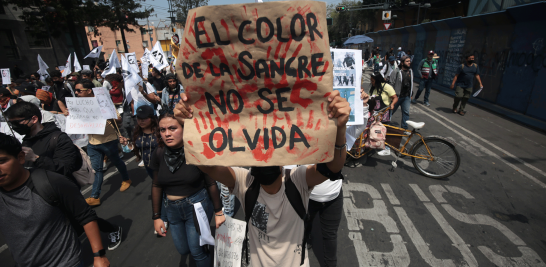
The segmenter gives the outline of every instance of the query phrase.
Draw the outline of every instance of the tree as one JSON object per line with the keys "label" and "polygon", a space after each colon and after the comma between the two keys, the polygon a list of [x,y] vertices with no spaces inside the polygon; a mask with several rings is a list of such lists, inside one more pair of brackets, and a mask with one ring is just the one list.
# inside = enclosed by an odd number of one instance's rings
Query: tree
{"label": "tree", "polygon": [[209,0],[173,0],[173,5],[177,10],[177,20],[186,21],[189,10],[190,10],[197,7],[204,6],[208,5]]}

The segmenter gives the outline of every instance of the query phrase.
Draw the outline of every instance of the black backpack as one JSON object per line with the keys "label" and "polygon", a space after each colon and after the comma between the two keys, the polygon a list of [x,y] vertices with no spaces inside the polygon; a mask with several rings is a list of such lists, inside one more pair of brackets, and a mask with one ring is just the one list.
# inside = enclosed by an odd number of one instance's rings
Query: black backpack
{"label": "black backpack", "polygon": [[[242,259],[246,259],[247,265],[249,261],[248,234],[248,224],[250,220],[253,210],[258,198],[260,190],[260,185],[258,180],[254,179],[252,183],[248,189],[245,194],[245,220],[247,224],[245,232],[245,238],[243,242],[242,255]],[[307,217],[307,212],[305,208],[304,204],[301,198],[301,195],[297,188],[290,178],[289,172],[287,172],[285,177],[286,177],[284,184],[285,186],[285,193],[291,205],[294,209],[300,218],[305,221]],[[303,265],[305,259],[306,243],[308,237],[307,231],[304,230],[304,235],[302,243],[302,256],[301,265]]]}
{"label": "black backpack", "polygon": [[[51,184],[49,176],[47,174],[48,171],[41,169],[34,169],[31,173],[30,178],[34,186],[31,190],[36,193],[49,204],[55,207],[59,207],[65,215],[75,231],[78,237],[84,233],[84,228],[75,220],[73,216],[67,212],[61,204],[61,198],[53,188]],[[64,177],[60,179],[65,179]]]}

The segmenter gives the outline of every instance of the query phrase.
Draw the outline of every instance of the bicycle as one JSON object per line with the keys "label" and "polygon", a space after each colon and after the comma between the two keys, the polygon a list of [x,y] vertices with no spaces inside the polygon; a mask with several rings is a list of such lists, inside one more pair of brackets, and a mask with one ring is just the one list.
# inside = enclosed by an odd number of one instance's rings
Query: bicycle
{"label": "bicycle", "polygon": [[[407,121],[408,126],[414,128],[410,130],[384,124],[387,129],[385,145],[394,150],[398,157],[404,156],[408,156],[412,157],[412,162],[415,168],[422,174],[430,178],[438,179],[442,179],[450,176],[458,170],[460,163],[460,156],[454,144],[443,137],[439,136],[431,136],[423,137],[417,130],[422,129],[426,123],[420,122]],[[365,134],[369,128],[366,128],[360,135],[350,151],[347,151],[348,155],[355,159],[358,159],[374,150],[372,149],[366,149],[365,142]],[[381,118],[390,109],[388,107],[381,110],[374,112],[373,116],[376,121]],[[414,136],[418,136],[420,140],[416,142],[409,148],[410,141]],[[399,147],[403,137],[408,137],[403,146]],[[396,167],[395,161],[393,166]]]}

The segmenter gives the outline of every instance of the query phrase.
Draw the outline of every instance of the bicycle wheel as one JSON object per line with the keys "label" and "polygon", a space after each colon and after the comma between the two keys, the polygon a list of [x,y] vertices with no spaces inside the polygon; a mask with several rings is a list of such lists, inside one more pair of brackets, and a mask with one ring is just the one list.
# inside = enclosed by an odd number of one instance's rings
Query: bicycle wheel
{"label": "bicycle wheel", "polygon": [[[421,159],[412,157],[412,161],[414,166],[419,172],[428,177],[436,179],[440,179],[448,177],[456,172],[460,164],[460,155],[453,144],[445,140],[437,138],[424,138],[425,141],[431,152],[431,156],[435,159],[433,160]],[[415,156],[430,156],[428,151],[422,140],[421,140],[414,144],[411,154]]]}

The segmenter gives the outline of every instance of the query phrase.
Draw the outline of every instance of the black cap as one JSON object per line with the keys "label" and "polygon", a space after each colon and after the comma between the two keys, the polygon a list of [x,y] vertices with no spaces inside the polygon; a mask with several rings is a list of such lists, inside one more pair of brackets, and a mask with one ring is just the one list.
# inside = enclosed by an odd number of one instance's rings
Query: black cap
{"label": "black cap", "polygon": [[36,93],[36,87],[32,84],[28,84],[22,89],[17,89],[20,91],[21,95],[22,93],[35,95]]}
{"label": "black cap", "polygon": [[12,93],[6,88],[0,88],[0,95],[5,96],[7,96],[11,97],[12,95]]}
{"label": "black cap", "polygon": [[137,108],[136,113],[137,118],[141,119],[145,119],[150,118],[154,116],[154,111],[152,107],[145,105],[144,105]]}

